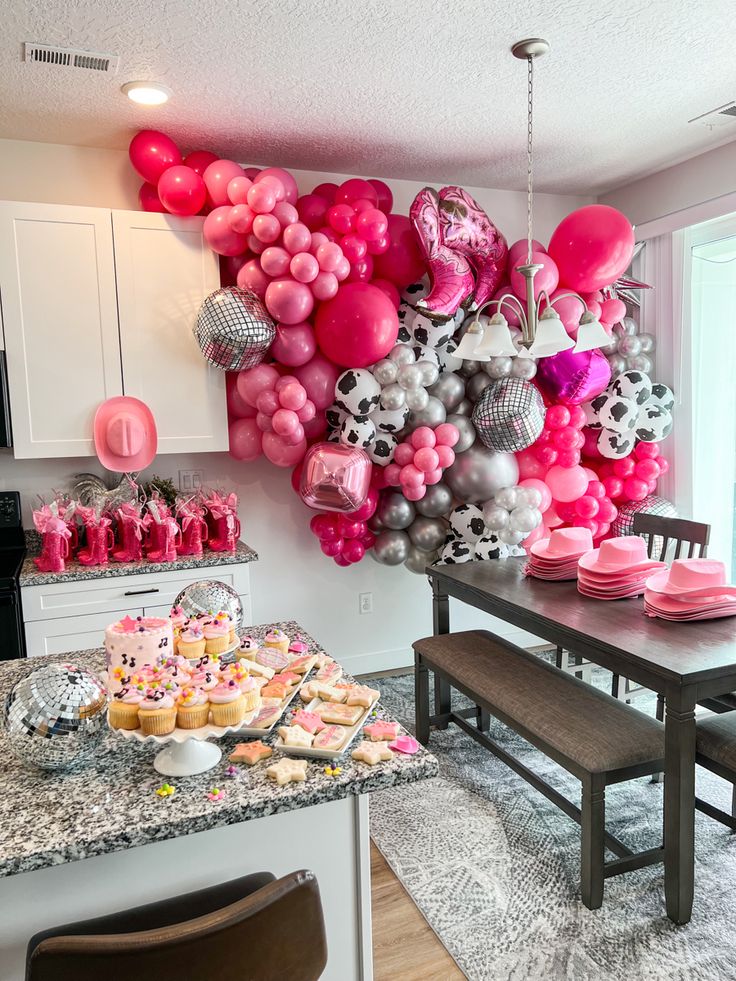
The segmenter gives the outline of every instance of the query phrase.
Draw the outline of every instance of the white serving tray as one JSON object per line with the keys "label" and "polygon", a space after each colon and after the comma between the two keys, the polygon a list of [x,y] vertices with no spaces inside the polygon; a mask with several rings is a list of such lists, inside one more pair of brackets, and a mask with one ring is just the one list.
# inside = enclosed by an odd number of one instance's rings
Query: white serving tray
{"label": "white serving tray", "polygon": [[[346,730],[348,735],[342,747],[336,750],[332,750],[308,747],[287,746],[279,735],[273,746],[285,755],[334,761],[339,759],[344,755],[355,738],[378,703],[379,697],[374,702],[367,708],[363,712],[357,721],[351,726],[343,726]],[[307,711],[314,711],[316,707],[326,703],[318,697],[313,699],[302,707]]]}

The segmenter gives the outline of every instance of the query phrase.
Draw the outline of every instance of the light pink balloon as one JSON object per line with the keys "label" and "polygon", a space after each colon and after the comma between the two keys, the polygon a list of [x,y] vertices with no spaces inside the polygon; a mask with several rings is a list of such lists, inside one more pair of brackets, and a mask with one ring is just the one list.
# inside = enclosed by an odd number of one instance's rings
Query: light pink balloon
{"label": "light pink balloon", "polygon": [[272,416],[266,413],[259,411],[256,416],[256,421],[259,428],[263,433],[273,431]]}
{"label": "light pink balloon", "polygon": [[269,174],[259,174],[258,183],[268,186],[273,192],[277,202],[285,201],[285,189],[283,183],[277,178]]}
{"label": "light pink balloon", "polygon": [[247,237],[233,230],[230,225],[230,218],[232,209],[230,205],[217,207],[207,215],[204,222],[203,231],[204,237],[211,249],[221,255],[232,256],[244,252],[247,246]]}
{"label": "light pink balloon", "polygon": [[280,376],[275,366],[261,364],[252,368],[244,370],[238,373],[237,382],[237,388],[238,392],[245,402],[252,406],[256,407],[258,396],[264,390],[273,389]]}
{"label": "light pink balloon", "polygon": [[300,422],[303,423],[309,423],[316,417],[316,409],[313,402],[309,399],[307,399],[302,407],[296,411]]}
{"label": "light pink balloon", "polygon": [[624,302],[617,298],[610,298],[601,303],[601,311],[600,315],[603,320],[610,324],[615,324],[621,322],[626,315],[626,306]]}
{"label": "light pink balloon", "polygon": [[260,298],[264,300],[267,288],[271,280],[262,269],[258,259],[250,259],[239,271],[237,277],[237,285],[242,289],[250,290]]}
{"label": "light pink balloon", "polygon": [[255,183],[247,192],[247,202],[256,214],[264,214],[272,212],[276,204],[276,197],[272,188],[265,184]]}
{"label": "light pink balloon", "polygon": [[298,443],[291,445],[283,438],[274,433],[264,433],[262,439],[263,453],[272,464],[281,467],[288,467],[296,465],[304,456],[308,447],[304,438]]}
{"label": "light pink balloon", "polygon": [[400,482],[402,486],[417,486],[424,483],[424,473],[415,463],[410,463],[402,467],[400,477]]}
{"label": "light pink balloon", "polygon": [[333,298],[337,293],[339,286],[338,280],[334,274],[329,272],[319,272],[310,285],[312,290],[313,296],[318,300],[322,302]]}
{"label": "light pink balloon", "polygon": [[[570,292],[563,287],[555,290],[550,296],[550,300],[557,300],[554,304],[554,309],[558,314],[568,332],[578,329],[580,316],[585,312],[582,302],[574,296],[564,296],[564,294]],[[542,305],[542,310],[546,309],[546,303]],[[559,300],[558,297],[564,297]]]}
{"label": "light pink balloon", "polygon": [[246,204],[237,204],[232,207],[229,218],[230,227],[235,232],[248,235],[251,232],[255,216],[251,208]]}
{"label": "light pink balloon", "polygon": [[281,234],[281,227],[276,217],[271,214],[257,214],[253,221],[253,233],[260,242],[267,244],[273,243],[278,239]]}
{"label": "light pink balloon", "polygon": [[291,204],[285,201],[278,201],[272,212],[279,222],[282,229],[299,221],[299,217],[297,209]]}
{"label": "light pink balloon", "polygon": [[285,409],[297,412],[306,404],[307,400],[306,389],[296,380],[280,388],[278,395],[280,405]]}
{"label": "light pink balloon", "polygon": [[254,179],[255,183],[259,183],[267,177],[274,177],[280,181],[284,188],[286,202],[295,206],[298,198],[298,189],[296,181],[292,175],[287,171],[277,167],[269,167],[260,171]]}
{"label": "light pink balloon", "polygon": [[334,402],[336,381],[342,370],[326,358],[319,350],[309,362],[296,368],[294,374],[307,391],[308,398],[312,401],[318,411],[324,410]]}
{"label": "light pink balloon", "polygon": [[545,477],[546,482],[555,501],[566,503],[573,502],[585,494],[589,480],[583,468],[579,465],[567,468],[556,465],[550,468]]}
{"label": "light pink balloon", "polygon": [[439,461],[438,466],[444,469],[451,467],[455,459],[455,454],[452,447],[442,444],[436,446],[435,450]]}
{"label": "light pink balloon", "polygon": [[275,389],[277,393],[284,389],[286,387],[291,384],[298,383],[298,379],[293,375],[282,375],[276,383],[275,385]]}
{"label": "light pink balloon", "polygon": [[311,233],[307,226],[300,222],[296,222],[283,230],[283,244],[286,250],[293,255],[300,252],[304,252],[308,251],[311,244]]}
{"label": "light pink balloon", "polygon": [[230,201],[234,205],[243,204],[247,204],[247,192],[254,183],[244,175],[241,176],[237,176],[230,180],[227,186],[227,194]]}
{"label": "light pink balloon", "polygon": [[[532,262],[542,266],[535,276],[534,282],[535,298],[538,298],[542,290],[549,294],[557,288],[559,281],[559,273],[556,264],[552,258],[545,253],[537,252],[532,252]],[[526,279],[514,268],[510,270],[509,278],[512,291],[521,299],[526,299]]]}
{"label": "light pink balloon", "polygon": [[263,271],[272,277],[277,277],[284,276],[287,272],[292,258],[288,252],[279,246],[271,246],[263,251],[261,255],[260,262]]}
{"label": "light pink balloon", "polygon": [[307,284],[312,282],[316,277],[320,271],[318,262],[314,256],[307,252],[299,252],[292,257],[290,265],[290,270],[291,274],[298,282]]}
{"label": "light pink balloon", "polygon": [[243,170],[236,162],[225,159],[220,159],[210,164],[204,171],[202,176],[208,192],[208,203],[214,208],[229,204],[228,187],[233,178],[245,176]]}
{"label": "light pink balloon", "polygon": [[394,457],[394,462],[401,467],[403,467],[412,463],[414,458],[414,449],[411,444],[402,442],[397,446]]}
{"label": "light pink balloon", "polygon": [[285,408],[279,408],[274,413],[272,419],[273,431],[278,435],[283,436],[287,436],[294,432],[299,422],[296,412]]}
{"label": "light pink balloon", "polygon": [[458,443],[460,436],[457,426],[451,423],[441,423],[434,431],[435,441],[437,445],[445,445],[449,447],[453,447]]}
{"label": "light pink balloon", "polygon": [[258,394],[256,401],[256,408],[258,412],[270,416],[272,416],[281,406],[278,395],[274,388],[264,388]]}
{"label": "light pink balloon", "polygon": [[321,245],[317,250],[316,257],[321,270],[334,273],[343,258],[343,253],[341,248],[337,243],[327,242]]}
{"label": "light pink balloon", "polygon": [[237,372],[228,372],[226,375],[226,390],[228,413],[230,421],[247,418],[255,418],[256,414],[256,409],[252,406],[246,403],[238,391],[237,386]]}
{"label": "light pink balloon", "polygon": [[406,499],[413,502],[421,500],[426,494],[426,485],[423,484],[415,486],[402,485],[402,493]]}
{"label": "light pink balloon", "polygon": [[305,430],[301,423],[297,423],[292,432],[283,436],[284,441],[291,446],[302,442],[305,438]]}
{"label": "light pink balloon", "polygon": [[319,247],[329,241],[326,235],[321,232],[312,232],[310,242],[310,246],[309,251],[315,256]]}
{"label": "light pink balloon", "polygon": [[339,261],[335,270],[334,269],[334,274],[338,281],[341,282],[347,279],[351,272],[351,264],[344,255]]}
{"label": "light pink balloon", "polygon": [[266,289],[265,300],[268,311],[275,320],[290,325],[304,322],[311,314],[314,304],[314,299],[311,291],[308,286],[290,279],[278,279],[270,283]]}
{"label": "light pink balloon", "polygon": [[[312,327],[308,322],[294,325],[276,324],[276,335],[269,352],[275,360],[287,366],[296,367],[306,364],[314,355],[316,350],[316,341]],[[310,421],[302,419],[300,421]]]}
{"label": "light pink balloon", "polygon": [[268,247],[267,244],[261,241],[252,233],[248,235],[247,242],[248,249],[256,255],[260,255]]}
{"label": "light pink balloon", "polygon": [[552,503],[552,495],[549,486],[542,480],[533,477],[524,479],[519,482],[519,486],[525,488],[532,488],[537,490],[543,498],[538,509],[541,513],[545,513],[549,508]]}
{"label": "light pink balloon", "polygon": [[437,469],[440,465],[439,457],[436,450],[431,447],[426,446],[417,450],[414,457],[414,466],[423,473],[429,473]]}
{"label": "light pink balloon", "polygon": [[[508,253],[508,266],[509,270],[520,264],[526,263],[527,257],[527,239],[521,239],[510,245]],[[546,252],[544,245],[536,239],[532,239],[532,252]]]}
{"label": "light pink balloon", "polygon": [[255,419],[249,418],[235,419],[229,426],[229,451],[231,456],[238,460],[247,462],[254,460],[262,454],[262,434]]}
{"label": "light pink balloon", "polygon": [[529,553],[532,545],[547,536],[548,533],[542,523],[536,528],[521,542],[524,549]]}

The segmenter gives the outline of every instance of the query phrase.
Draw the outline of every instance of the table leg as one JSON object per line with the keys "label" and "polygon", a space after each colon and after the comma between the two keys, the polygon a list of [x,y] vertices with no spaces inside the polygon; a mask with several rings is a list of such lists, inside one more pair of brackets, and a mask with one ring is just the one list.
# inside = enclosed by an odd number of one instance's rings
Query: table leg
{"label": "table leg", "polygon": [[665,729],[664,843],[665,849],[665,890],[667,914],[676,924],[685,924],[691,919],[694,887],[694,822],[696,730],[695,723],[695,689],[691,687],[668,692],[666,698]]}
{"label": "table leg", "polygon": [[[435,635],[449,633],[450,629],[449,618],[449,595],[434,578],[432,582],[433,600],[433,631]],[[448,683],[435,674],[434,679],[434,693],[435,715],[439,716],[451,712],[451,691]],[[447,722],[436,727],[440,729],[447,729]]]}

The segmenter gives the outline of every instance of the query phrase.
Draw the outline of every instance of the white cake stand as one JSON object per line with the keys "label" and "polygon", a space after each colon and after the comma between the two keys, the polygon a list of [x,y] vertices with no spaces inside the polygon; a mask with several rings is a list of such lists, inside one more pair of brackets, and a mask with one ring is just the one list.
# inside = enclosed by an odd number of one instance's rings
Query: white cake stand
{"label": "white cake stand", "polygon": [[230,726],[219,726],[208,724],[199,728],[189,730],[175,728],[172,733],[163,736],[145,735],[140,729],[132,730],[112,729],[118,736],[141,743],[154,743],[164,747],[154,758],[153,767],[164,776],[190,776],[205,772],[216,766],[222,758],[222,750],[207,740],[218,739],[229,733],[241,730],[256,713],[252,711],[241,724]]}

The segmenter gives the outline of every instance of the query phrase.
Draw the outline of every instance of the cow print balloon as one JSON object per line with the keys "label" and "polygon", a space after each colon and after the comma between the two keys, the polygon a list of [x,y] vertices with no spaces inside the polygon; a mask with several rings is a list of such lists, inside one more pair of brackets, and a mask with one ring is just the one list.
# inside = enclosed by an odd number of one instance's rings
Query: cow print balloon
{"label": "cow print balloon", "polygon": [[355,416],[368,416],[378,405],[381,387],[370,371],[365,369],[348,369],[339,376],[335,388],[335,403],[337,407],[345,412]]}
{"label": "cow print balloon", "polygon": [[397,438],[391,434],[378,432],[373,443],[367,448],[367,452],[372,461],[381,466],[385,466],[393,461],[394,454],[398,443]]}
{"label": "cow print balloon", "polygon": [[659,442],[668,436],[673,426],[672,414],[666,409],[651,401],[640,411],[636,426],[636,438],[644,442]]}
{"label": "cow print balloon", "polygon": [[410,413],[408,406],[404,406],[396,410],[389,410],[381,408],[372,413],[371,417],[379,431],[387,433],[397,433],[404,429],[409,419]]}
{"label": "cow print balloon", "polygon": [[461,564],[467,562],[472,561],[474,557],[474,545],[460,539],[454,539],[447,542],[443,548],[437,564]]}
{"label": "cow print balloon", "polygon": [[454,321],[445,320],[441,323],[434,321],[424,312],[417,312],[411,320],[407,316],[407,323],[416,342],[420,345],[434,348],[445,345],[452,337],[456,328]]}
{"label": "cow print balloon", "polygon": [[649,404],[653,403],[661,407],[671,413],[674,408],[675,401],[673,392],[668,386],[662,383],[654,383],[652,387],[652,395]]}
{"label": "cow print balloon", "polygon": [[475,543],[483,536],[485,525],[481,509],[475,505],[461,504],[452,511],[449,516],[450,527],[459,537],[467,542]]}
{"label": "cow print balloon", "polygon": [[610,385],[609,392],[615,395],[632,400],[640,407],[650,400],[652,393],[652,384],[649,376],[640,371],[629,370],[621,373]]}
{"label": "cow print balloon", "polygon": [[635,442],[635,434],[633,430],[625,433],[619,433],[606,429],[602,429],[597,442],[597,447],[601,455],[609,459],[616,459],[627,456],[633,450]]}
{"label": "cow print balloon", "polygon": [[495,560],[508,557],[510,550],[509,546],[501,542],[495,534],[489,533],[479,539],[475,546],[474,557],[478,560]]}
{"label": "cow print balloon", "polygon": [[640,408],[634,400],[620,395],[611,395],[606,397],[598,412],[598,420],[602,427],[618,433],[624,433],[632,429],[636,426]]}
{"label": "cow print balloon", "polygon": [[339,429],[347,414],[335,404],[333,404],[327,409],[325,414],[327,423],[330,429]]}
{"label": "cow print balloon", "polygon": [[353,416],[347,415],[340,428],[340,442],[348,446],[355,446],[366,449],[373,443],[376,437],[376,429],[373,420],[367,416]]}

